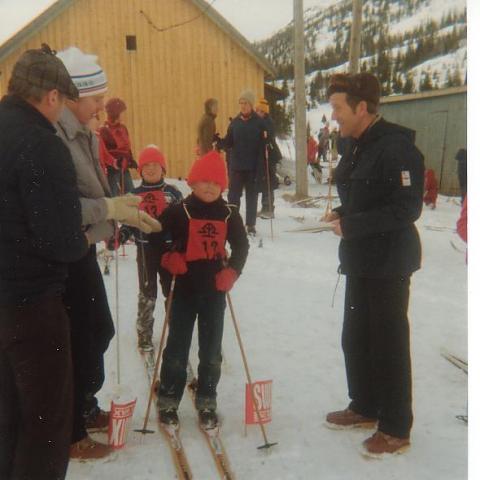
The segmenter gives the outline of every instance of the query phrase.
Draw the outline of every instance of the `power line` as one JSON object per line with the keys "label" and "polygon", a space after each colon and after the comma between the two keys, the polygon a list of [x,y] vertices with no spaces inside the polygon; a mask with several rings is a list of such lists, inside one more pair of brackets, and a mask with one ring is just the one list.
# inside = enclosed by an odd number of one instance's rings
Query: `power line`
{"label": "power line", "polygon": [[198,15],[188,20],[162,28],[158,27],[149,16],[147,13],[140,9],[140,14],[143,15],[149,25],[158,32],[163,33],[163,32],[177,28],[195,21],[204,15],[212,6],[217,0],[212,0]]}

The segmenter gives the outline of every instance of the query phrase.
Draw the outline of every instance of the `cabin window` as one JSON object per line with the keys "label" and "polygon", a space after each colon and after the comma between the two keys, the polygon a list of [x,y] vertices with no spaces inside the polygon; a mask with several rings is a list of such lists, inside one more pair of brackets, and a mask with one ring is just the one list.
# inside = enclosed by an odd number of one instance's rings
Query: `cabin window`
{"label": "cabin window", "polygon": [[137,49],[137,40],[135,35],[127,35],[126,38],[126,47],[127,51],[136,51]]}

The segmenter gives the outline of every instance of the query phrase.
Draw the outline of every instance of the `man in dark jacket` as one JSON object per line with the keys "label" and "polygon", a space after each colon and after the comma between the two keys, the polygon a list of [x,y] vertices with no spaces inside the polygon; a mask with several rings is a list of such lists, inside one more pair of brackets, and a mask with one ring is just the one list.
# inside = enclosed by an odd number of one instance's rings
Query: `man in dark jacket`
{"label": "man in dark jacket", "polygon": [[57,121],[67,98],[75,99],[79,94],[61,61],[45,46],[40,50],[29,50],[22,55],[14,67],[7,94],[0,103],[0,479],[64,479],[67,470],[72,422],[72,371],[69,321],[62,300],[67,274],[67,263],[76,261],[88,252],[88,240],[81,227],[81,211],[74,167],[69,151],[55,134],[53,123]]}
{"label": "man in dark jacket", "polygon": [[276,173],[276,168],[282,157],[280,150],[276,142],[275,127],[272,119],[269,113],[270,111],[269,105],[266,99],[260,98],[256,106],[256,112],[264,121],[267,133],[266,140],[265,155],[262,163],[260,162],[257,176],[257,180],[259,184],[259,189],[262,194],[261,200],[262,208],[258,215],[261,219],[269,219],[274,218],[274,190],[278,188],[279,183]]}
{"label": "man in dark jacket", "polygon": [[467,193],[467,150],[464,148],[460,148],[455,155],[455,159],[458,161],[457,170],[458,179],[461,193],[462,204]]}
{"label": "man in dark jacket", "polygon": [[375,434],[363,442],[366,455],[401,453],[410,446],[409,437],[413,419],[411,403],[411,371],[408,311],[410,275],[420,267],[421,247],[418,233],[414,224],[421,214],[423,193],[424,164],[423,157],[414,144],[414,132],[386,121],[377,114],[380,92],[378,80],[371,74],[364,73],[355,75],[333,75],[327,92],[333,111],[332,119],[338,121],[341,135],[352,139],[336,170],[336,179],[341,205],[324,219],[333,223],[335,233],[341,237],[339,251],[341,272],[347,276],[342,346],[344,351],[349,394],[351,402],[347,409],[327,414],[327,424],[335,428],[368,427],[377,429]]}
{"label": "man in dark jacket", "polygon": [[263,161],[266,129],[264,122],[254,111],[255,98],[253,92],[247,90],[241,94],[239,99],[240,111],[239,115],[232,120],[228,129],[227,134],[223,142],[224,148],[231,149],[229,161],[229,183],[228,202],[240,207],[240,200],[244,188],[246,199],[246,222],[247,233],[255,236],[256,230],[257,202],[258,194],[256,178],[259,166]]}

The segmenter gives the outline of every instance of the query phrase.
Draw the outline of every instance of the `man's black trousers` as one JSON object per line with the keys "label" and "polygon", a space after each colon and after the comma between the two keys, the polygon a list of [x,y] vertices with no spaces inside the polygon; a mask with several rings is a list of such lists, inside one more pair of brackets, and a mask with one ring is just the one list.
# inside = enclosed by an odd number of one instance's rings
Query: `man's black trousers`
{"label": "man's black trousers", "polygon": [[78,261],[69,265],[69,275],[67,280],[64,301],[71,324],[71,338],[74,381],[74,405],[72,443],[79,441],[87,435],[84,418],[98,410],[97,401],[95,395],[102,387],[104,380],[104,363],[103,356],[114,333],[114,328],[101,272],[97,262],[94,246],[85,257]]}
{"label": "man's black trousers", "polygon": [[240,200],[244,189],[245,189],[246,204],[246,215],[245,222],[247,226],[255,226],[257,214],[258,192],[258,188],[256,180],[256,171],[243,171],[231,170],[229,174],[230,176],[229,183],[228,202],[232,204],[237,205],[240,209]]}
{"label": "man's black trousers", "polygon": [[344,351],[349,395],[351,399],[350,407],[353,411],[379,420],[378,429],[387,434],[401,438],[408,438],[413,421],[412,406],[411,368],[408,311],[410,278],[380,278],[376,279],[347,276],[344,321],[342,336],[342,346]]}
{"label": "man's black trousers", "polygon": [[31,305],[0,307],[0,480],[59,480],[65,478],[68,463],[72,424],[73,397],[72,392],[72,371],[69,320],[60,296],[49,296]]}

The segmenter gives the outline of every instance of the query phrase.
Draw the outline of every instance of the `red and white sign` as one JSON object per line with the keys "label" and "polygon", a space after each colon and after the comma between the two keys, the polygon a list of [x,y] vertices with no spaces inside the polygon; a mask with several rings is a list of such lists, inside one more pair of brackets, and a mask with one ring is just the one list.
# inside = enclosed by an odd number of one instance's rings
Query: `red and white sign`
{"label": "red and white sign", "polygon": [[129,427],[133,414],[136,403],[136,398],[135,400],[125,404],[115,404],[112,400],[111,407],[108,435],[108,442],[110,446],[116,449],[122,449],[126,444]]}
{"label": "red and white sign", "polygon": [[245,424],[248,425],[262,423],[262,424],[269,423],[272,417],[271,411],[272,407],[272,380],[265,381],[260,381],[252,383],[253,392],[253,396],[258,407],[260,418],[258,418],[248,383],[246,386],[245,419]]}

